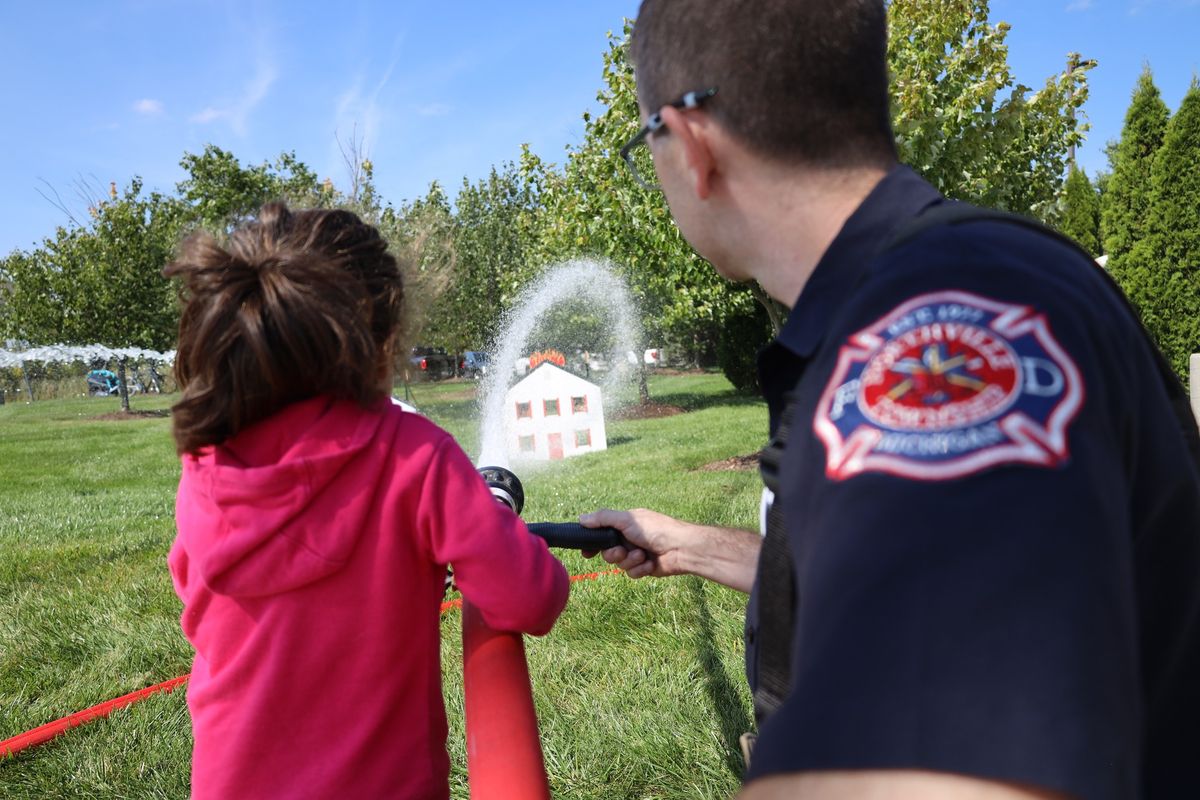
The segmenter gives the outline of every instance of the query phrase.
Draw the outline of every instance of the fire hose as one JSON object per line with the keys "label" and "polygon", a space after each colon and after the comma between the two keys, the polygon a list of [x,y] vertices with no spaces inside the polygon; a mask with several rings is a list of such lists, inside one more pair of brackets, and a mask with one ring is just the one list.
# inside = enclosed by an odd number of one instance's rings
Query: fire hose
{"label": "fire hose", "polygon": [[[462,634],[468,778],[471,795],[476,800],[547,800],[550,796],[522,636],[518,633],[498,632],[488,627],[478,611],[464,601]],[[571,523],[537,523],[528,525],[531,532],[544,538],[551,547],[599,550],[621,543],[620,533],[611,528],[590,529]],[[494,497],[519,515],[524,505],[524,489],[515,474],[500,467],[486,467],[479,470]]]}

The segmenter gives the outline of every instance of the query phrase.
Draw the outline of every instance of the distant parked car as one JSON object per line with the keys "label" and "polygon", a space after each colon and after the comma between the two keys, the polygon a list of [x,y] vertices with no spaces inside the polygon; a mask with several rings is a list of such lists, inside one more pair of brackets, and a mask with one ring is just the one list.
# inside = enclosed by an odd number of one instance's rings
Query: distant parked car
{"label": "distant parked car", "polygon": [[468,351],[463,354],[458,366],[458,373],[460,377],[467,377],[476,379],[487,374],[488,357],[487,354],[479,351]]}
{"label": "distant parked car", "polygon": [[409,361],[410,368],[409,373],[411,378],[422,380],[438,380],[454,377],[456,369],[455,361],[443,348],[421,347],[413,347],[411,353]]}

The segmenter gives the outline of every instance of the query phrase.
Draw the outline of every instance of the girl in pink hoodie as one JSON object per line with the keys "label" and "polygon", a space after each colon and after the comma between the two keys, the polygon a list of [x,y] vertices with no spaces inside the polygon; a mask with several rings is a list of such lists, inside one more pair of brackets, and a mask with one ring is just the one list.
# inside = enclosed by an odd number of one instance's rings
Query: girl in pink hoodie
{"label": "girl in pink hoodie", "polygon": [[197,798],[446,798],[449,767],[439,661],[439,610],[447,564],[454,564],[458,586],[494,628],[540,635],[548,631],[566,603],[569,582],[562,566],[516,516],[495,502],[460,447],[435,424],[389,403],[392,358],[403,296],[400,269],[377,231],[349,212],[331,210],[293,211],[272,203],[223,247],[206,234],[189,239],[165,274],[181,279],[184,300],[176,366],[183,397],[172,409],[174,435],[183,465],[177,500],[178,535],[168,558],[174,585],[183,603],[182,628],[196,652],[187,698],[193,724],[192,797]]}

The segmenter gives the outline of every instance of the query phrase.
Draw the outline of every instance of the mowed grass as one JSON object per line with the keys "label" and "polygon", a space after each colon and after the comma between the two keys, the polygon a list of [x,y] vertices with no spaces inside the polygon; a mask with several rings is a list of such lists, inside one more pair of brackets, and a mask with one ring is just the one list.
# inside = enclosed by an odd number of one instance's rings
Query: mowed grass
{"label": "mowed grass", "polygon": [[[80,399],[0,406],[0,740],[108,699],[188,672],[192,653],[177,624],[180,607],[170,584],[164,558],[173,538],[173,501],[179,470],[165,416],[113,421],[97,417],[115,410],[115,399]],[[549,636],[525,641],[552,791],[559,798],[720,798],[735,792],[742,768],[736,737],[751,727],[749,699],[742,673],[741,625],[745,596],[692,578],[633,581],[615,574],[573,584],[569,606]],[[701,471],[698,467],[761,448],[766,426],[765,406],[735,395],[720,375],[655,376],[649,385],[655,401],[688,408],[684,415],[608,423],[609,450],[524,474],[529,521],[564,521],[598,507],[646,507],[709,524],[754,527],[760,486],[755,472]],[[0,798],[182,798],[188,796],[190,729],[183,691],[160,695],[0,763]],[[454,797],[467,797],[459,615],[444,616],[442,652]],[[473,383],[415,384],[409,397],[473,453],[479,435]],[[572,575],[603,570],[608,565],[558,550]],[[171,397],[136,397],[137,410],[166,409]],[[287,737],[286,713],[282,714],[278,734]]]}

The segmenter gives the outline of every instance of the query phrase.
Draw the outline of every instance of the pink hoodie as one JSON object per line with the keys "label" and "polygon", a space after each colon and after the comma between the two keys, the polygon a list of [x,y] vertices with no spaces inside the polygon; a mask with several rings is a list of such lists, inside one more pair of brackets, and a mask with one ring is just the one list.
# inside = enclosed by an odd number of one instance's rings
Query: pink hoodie
{"label": "pink hoodie", "polygon": [[454,564],[457,585],[492,627],[540,635],[549,631],[569,595],[567,572],[517,517],[495,502],[463,452],[449,435],[422,417],[383,402],[367,412],[353,404],[318,398],[297,403],[197,457],[185,456],[177,501],[178,535],[168,559],[176,590],[183,602],[182,628],[197,652],[187,695],[195,736],[192,772],[192,798],[445,798],[448,794],[448,761],[439,656],[439,610],[446,564]]}

